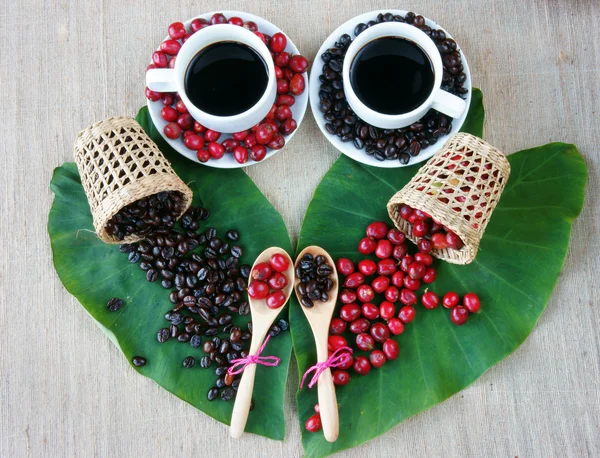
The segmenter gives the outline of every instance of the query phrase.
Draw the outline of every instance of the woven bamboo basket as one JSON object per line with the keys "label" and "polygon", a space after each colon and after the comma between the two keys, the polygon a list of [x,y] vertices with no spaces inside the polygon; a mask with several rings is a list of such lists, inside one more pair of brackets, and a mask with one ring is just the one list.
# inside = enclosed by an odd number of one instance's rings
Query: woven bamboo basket
{"label": "woven bamboo basket", "polygon": [[387,206],[389,215],[398,229],[414,242],[418,239],[412,234],[412,224],[400,217],[400,208],[405,204],[428,213],[432,218],[456,233],[465,244],[460,250],[449,248],[438,250],[432,250],[432,255],[455,264],[468,264],[475,259],[483,234],[503,191],[510,174],[510,166],[506,158],[499,150],[477,137],[464,133],[459,133],[452,136],[437,154],[432,157],[417,173],[407,185],[390,199]]}
{"label": "woven bamboo basket", "polygon": [[[182,215],[192,202],[192,191],[176,174],[156,145],[132,117],[113,117],[92,125],[80,132],[77,137],[74,148],[74,155],[81,179],[92,213],[94,227],[99,238],[107,243],[132,243],[144,237],[131,235],[120,240],[106,231],[106,224],[120,209],[140,199],[165,191],[178,191],[182,194],[185,205]],[[175,216],[179,218],[181,214]]]}

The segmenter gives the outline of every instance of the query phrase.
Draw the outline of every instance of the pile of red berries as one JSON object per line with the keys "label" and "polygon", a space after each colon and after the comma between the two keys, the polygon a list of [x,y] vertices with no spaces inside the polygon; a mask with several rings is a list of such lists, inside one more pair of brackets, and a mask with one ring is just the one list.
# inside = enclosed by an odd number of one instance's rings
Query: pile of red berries
{"label": "pile of red berries", "polygon": [[285,274],[289,267],[289,261],[286,256],[280,253],[274,253],[267,262],[257,263],[253,269],[250,276],[251,277],[248,289],[248,295],[254,299],[265,299],[266,305],[273,310],[279,308],[285,304],[287,298],[283,290],[288,285],[289,280],[286,274]]}
{"label": "pile of red berries", "polygon": [[265,158],[268,148],[275,150],[281,149],[285,144],[285,136],[295,131],[297,126],[290,107],[294,105],[296,97],[304,92],[306,83],[303,75],[308,67],[308,60],[300,55],[291,56],[285,49],[287,45],[287,38],[283,33],[279,32],[271,36],[259,32],[256,22],[244,21],[238,17],[226,18],[222,13],[215,13],[209,21],[201,18],[193,19],[188,30],[181,21],[171,24],[168,29],[169,38],[162,43],[159,51],[155,51],[152,56],[152,62],[146,69],[173,67],[182,44],[195,32],[211,25],[228,23],[246,28],[256,34],[270,50],[274,61],[277,81],[277,98],[264,120],[247,131],[233,133],[229,138],[220,141],[222,133],[208,129],[193,119],[177,93],[161,93],[153,91],[146,87],[145,96],[153,102],[162,101],[164,106],[161,111],[161,115],[168,123],[164,128],[164,134],[172,140],[182,138],[184,144],[187,148],[196,152],[199,161],[206,162],[211,159],[220,159],[227,153],[232,153],[237,163],[244,164],[250,159],[260,161]]}
{"label": "pile of red berries", "polygon": [[[426,238],[419,239],[417,245],[418,251],[411,255],[404,234],[382,222],[373,222],[366,229],[366,236],[358,242],[358,251],[363,255],[374,255],[375,259],[365,258],[356,263],[346,258],[337,259],[337,268],[343,279],[339,300],[342,305],[336,317],[332,318],[328,343],[330,353],[348,345],[354,352],[345,365],[337,368],[332,372],[334,383],[340,387],[350,382],[350,369],[360,375],[366,375],[374,368],[380,368],[388,361],[394,360],[399,356],[400,348],[394,337],[403,333],[406,325],[416,318],[417,292],[422,284],[429,285],[436,280],[436,271],[433,265],[434,260],[430,253],[433,247],[433,241]],[[468,293],[463,298],[463,305],[459,305],[460,299],[456,293],[450,292],[443,296],[442,305],[451,309],[450,316],[452,322],[460,326],[467,321],[469,313],[476,313],[480,308],[480,301],[476,294]],[[436,309],[440,303],[438,295],[426,288],[419,298],[425,309]],[[313,432],[321,428],[318,406],[314,406],[317,413],[309,418],[305,425],[306,430]],[[414,222],[428,220],[420,217],[422,212]]]}
{"label": "pile of red berries", "polygon": [[418,243],[429,242],[432,248],[439,250],[447,248],[457,249],[458,250],[462,248],[464,244],[460,237],[451,230],[434,219],[427,213],[418,209],[414,209],[408,205],[404,204],[400,210],[400,217],[412,224],[412,231],[414,236],[418,239]]}

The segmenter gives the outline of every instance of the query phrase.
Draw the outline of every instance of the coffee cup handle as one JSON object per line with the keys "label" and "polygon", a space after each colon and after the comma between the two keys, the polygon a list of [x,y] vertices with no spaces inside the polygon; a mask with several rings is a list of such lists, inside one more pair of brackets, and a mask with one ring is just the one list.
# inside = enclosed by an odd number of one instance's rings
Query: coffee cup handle
{"label": "coffee cup handle", "polygon": [[157,92],[176,92],[177,90],[175,82],[175,75],[173,69],[151,69],[146,72],[146,86],[151,90]]}
{"label": "coffee cup handle", "polygon": [[432,108],[453,118],[458,118],[464,113],[466,106],[466,102],[462,98],[440,89],[438,89],[434,97]]}

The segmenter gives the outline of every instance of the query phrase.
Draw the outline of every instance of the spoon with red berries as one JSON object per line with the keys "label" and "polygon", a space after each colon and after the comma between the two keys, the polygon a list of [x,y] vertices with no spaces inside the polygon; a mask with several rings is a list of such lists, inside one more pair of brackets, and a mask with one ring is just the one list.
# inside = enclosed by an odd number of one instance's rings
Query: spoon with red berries
{"label": "spoon with red berries", "polygon": [[318,377],[318,398],[322,427],[326,441],[333,442],[339,437],[339,419],[336,395],[331,371],[327,362],[331,361],[328,352],[328,338],[330,323],[335,308],[338,290],[337,271],[333,259],[323,248],[316,246],[309,246],[299,254],[296,263],[295,291],[302,308],[312,329],[315,341],[317,353],[317,365],[308,370],[315,370],[315,377]]}
{"label": "spoon with red berries", "polygon": [[291,258],[283,249],[276,247],[271,247],[262,252],[257,258],[251,270],[248,291],[253,330],[249,354],[238,389],[232,414],[230,432],[231,437],[238,438],[243,434],[246,424],[250,408],[257,364],[255,360],[258,357],[265,338],[271,326],[290,296],[293,288],[294,268]]}

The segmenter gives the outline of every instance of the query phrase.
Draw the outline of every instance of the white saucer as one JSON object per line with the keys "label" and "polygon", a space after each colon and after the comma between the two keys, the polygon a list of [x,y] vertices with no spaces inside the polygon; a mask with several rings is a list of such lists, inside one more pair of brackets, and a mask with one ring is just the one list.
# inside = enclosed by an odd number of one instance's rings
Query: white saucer
{"label": "white saucer", "polygon": [[[321,83],[319,79],[324,63],[320,56],[330,48],[335,47],[335,43],[344,34],[348,34],[354,39],[354,28],[360,23],[366,23],[372,20],[374,21],[379,13],[390,13],[403,16],[409,11],[389,9],[390,10],[378,10],[359,15],[351,19],[340,26],[325,40],[318,52],[312,66],[310,78],[309,92],[311,107],[315,119],[319,127],[327,139],[342,153],[359,162],[372,166],[386,168],[394,168],[410,166],[428,159],[438,152],[449,137],[460,130],[466,118],[471,100],[472,89],[470,72],[466,58],[459,46],[464,72],[467,76],[464,86],[468,91],[466,99],[466,109],[461,117],[453,119],[451,132],[447,135],[440,137],[437,143],[426,148],[416,157],[411,157],[407,165],[403,165],[397,160],[391,160],[379,161],[373,157],[366,154],[364,149],[358,150],[351,141],[343,142],[338,136],[330,134],[325,128],[326,122],[319,108],[319,92]],[[426,17],[426,25],[433,28],[443,30],[448,38],[453,38],[445,29]]]}
{"label": "white saucer", "polygon": [[[262,161],[256,162],[250,159],[244,164],[239,164],[234,158],[232,153],[226,153],[220,160],[213,159],[201,164],[217,168],[239,168],[259,164],[284,149],[295,134],[299,130],[308,104],[309,73],[304,73],[306,90],[299,96],[295,96],[296,101],[291,108],[293,118],[297,123],[297,129],[289,135],[283,136],[286,142],[284,148],[277,150],[267,148],[267,155]],[[181,139],[172,140],[165,136],[163,130],[167,122],[162,117],[160,112],[163,106],[161,101],[153,102],[147,99],[147,104],[151,118],[159,133],[170,146],[182,155],[195,162],[200,163],[196,156],[196,152],[187,148]],[[187,29],[194,18],[202,18],[208,20],[216,13],[221,13],[228,18],[237,16],[245,21],[254,21],[257,25],[260,32],[273,36],[276,32],[283,32],[278,27],[263,18],[244,12],[228,10],[223,10],[203,14],[185,21],[184,24]],[[285,51],[291,55],[300,54],[298,49],[286,33],[287,43]],[[219,142],[232,137],[224,132],[220,137]]]}

